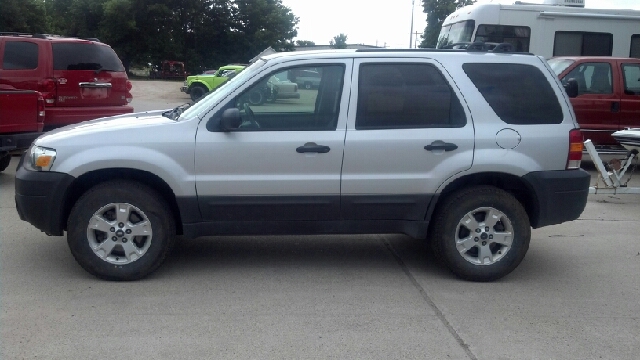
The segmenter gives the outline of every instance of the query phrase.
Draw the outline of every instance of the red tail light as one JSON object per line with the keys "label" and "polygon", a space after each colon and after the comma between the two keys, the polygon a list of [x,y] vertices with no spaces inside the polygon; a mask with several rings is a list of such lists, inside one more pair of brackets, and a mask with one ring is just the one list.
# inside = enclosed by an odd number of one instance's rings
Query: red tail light
{"label": "red tail light", "polygon": [[129,93],[132,89],[132,85],[131,81],[127,80],[126,83],[126,88]]}
{"label": "red tail light", "polygon": [[45,117],[45,101],[43,96],[39,94],[37,102],[37,112],[38,110],[37,117],[37,122],[40,123],[44,123]]}
{"label": "red tail light", "polygon": [[569,134],[569,147],[568,158],[567,162],[566,169],[576,169],[580,168],[581,163],[584,144],[583,143],[583,137],[579,129],[572,129]]}
{"label": "red tail light", "polygon": [[44,99],[46,106],[54,106],[56,102],[56,97],[57,83],[55,78],[47,78],[40,82],[38,86],[38,90],[42,95]]}

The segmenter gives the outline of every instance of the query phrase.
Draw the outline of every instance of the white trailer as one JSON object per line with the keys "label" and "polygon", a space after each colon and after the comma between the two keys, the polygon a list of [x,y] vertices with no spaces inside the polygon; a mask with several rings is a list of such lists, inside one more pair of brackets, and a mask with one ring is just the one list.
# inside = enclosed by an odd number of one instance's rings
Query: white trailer
{"label": "white trailer", "polygon": [[584,8],[584,0],[547,0],[545,4],[529,4],[518,1],[512,5],[492,4],[474,4],[457,10],[445,19],[438,40],[437,48],[451,47],[453,44],[477,41],[495,43],[511,43],[516,51],[528,52],[548,58],[555,56],[593,56],[640,57],[640,10],[613,10]]}

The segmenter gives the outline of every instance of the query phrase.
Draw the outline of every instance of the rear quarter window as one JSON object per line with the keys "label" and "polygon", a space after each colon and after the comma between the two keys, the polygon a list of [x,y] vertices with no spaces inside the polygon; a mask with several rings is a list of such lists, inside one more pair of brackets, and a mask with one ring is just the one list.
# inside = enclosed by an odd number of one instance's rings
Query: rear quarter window
{"label": "rear quarter window", "polygon": [[114,51],[109,46],[92,43],[52,43],[53,54],[54,70],[94,70],[117,71],[124,71],[124,67]]}
{"label": "rear quarter window", "polygon": [[2,68],[6,70],[29,70],[36,69],[38,65],[38,45],[34,43],[22,41],[7,41],[5,44]]}
{"label": "rear quarter window", "polygon": [[484,98],[501,120],[509,124],[525,125],[536,124],[560,124],[563,120],[563,113],[557,97],[549,83],[542,72],[534,66],[522,64],[488,63],[468,63],[463,65],[463,69],[467,75]]}

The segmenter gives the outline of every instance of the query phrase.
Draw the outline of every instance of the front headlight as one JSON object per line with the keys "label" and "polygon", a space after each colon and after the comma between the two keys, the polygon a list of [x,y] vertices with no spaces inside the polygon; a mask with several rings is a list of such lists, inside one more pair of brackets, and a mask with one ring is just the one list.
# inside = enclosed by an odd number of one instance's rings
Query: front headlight
{"label": "front headlight", "polygon": [[28,152],[28,157],[25,161],[24,164],[27,169],[37,171],[49,171],[53,164],[56,157],[56,151],[53,149],[46,148],[34,145],[32,145]]}

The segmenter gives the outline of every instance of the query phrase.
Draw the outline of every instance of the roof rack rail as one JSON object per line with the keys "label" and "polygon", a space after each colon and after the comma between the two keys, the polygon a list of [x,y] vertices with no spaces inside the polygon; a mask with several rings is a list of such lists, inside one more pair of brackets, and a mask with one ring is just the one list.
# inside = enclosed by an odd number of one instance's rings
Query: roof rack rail
{"label": "roof rack rail", "polygon": [[98,38],[92,37],[90,38],[84,38],[82,39],[96,42],[101,42]]}
{"label": "roof rack rail", "polygon": [[507,43],[496,43],[475,41],[477,42],[461,42],[450,44],[438,49],[432,48],[408,49],[390,49],[386,48],[378,49],[357,49],[356,52],[457,52],[461,51],[474,52],[512,53],[514,54],[529,55],[534,55],[531,53],[514,51],[514,47],[513,44]]}
{"label": "roof rack rail", "polygon": [[12,32],[0,32],[0,35],[11,36],[28,36],[32,35],[30,33]]}

